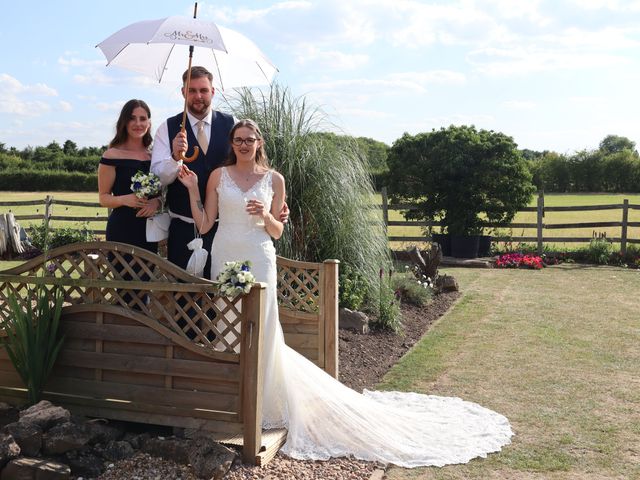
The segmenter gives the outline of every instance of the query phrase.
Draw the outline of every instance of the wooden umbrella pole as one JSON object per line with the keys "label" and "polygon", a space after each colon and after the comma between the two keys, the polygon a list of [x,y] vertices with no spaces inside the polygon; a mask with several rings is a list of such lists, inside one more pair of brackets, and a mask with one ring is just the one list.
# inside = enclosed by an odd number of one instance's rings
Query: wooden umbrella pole
{"label": "wooden umbrella pole", "polygon": [[[181,132],[186,132],[187,113],[188,103],[188,97],[191,77],[192,55],[193,57],[194,45],[189,45],[189,55],[187,77],[184,89],[184,96],[185,100],[182,121]],[[186,157],[185,152],[180,152],[179,157],[183,162],[188,163],[193,162],[199,155],[200,150],[198,146],[194,146],[194,152],[190,157]],[[197,13],[197,1],[194,6],[194,13],[193,17],[195,20]]]}

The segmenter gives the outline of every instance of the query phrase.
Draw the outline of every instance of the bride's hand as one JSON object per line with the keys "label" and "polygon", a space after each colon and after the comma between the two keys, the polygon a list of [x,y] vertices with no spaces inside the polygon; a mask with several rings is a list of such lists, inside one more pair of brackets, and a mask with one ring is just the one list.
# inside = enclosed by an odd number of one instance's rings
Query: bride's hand
{"label": "bride's hand", "polygon": [[187,167],[188,166],[183,165],[178,172],[178,178],[181,183],[188,189],[197,188],[198,184],[198,178],[196,174]]}
{"label": "bride's hand", "polygon": [[253,215],[264,218],[267,212],[265,210],[264,205],[260,200],[254,199],[248,199],[246,206],[246,210],[248,214]]}

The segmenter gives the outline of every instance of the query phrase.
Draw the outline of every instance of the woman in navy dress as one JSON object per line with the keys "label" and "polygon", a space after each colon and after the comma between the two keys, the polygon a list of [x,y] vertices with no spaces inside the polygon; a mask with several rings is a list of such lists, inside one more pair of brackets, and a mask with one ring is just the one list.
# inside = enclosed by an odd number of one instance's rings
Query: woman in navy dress
{"label": "woman in navy dress", "polygon": [[116,127],[116,134],[101,158],[98,170],[99,201],[102,206],[113,209],[107,221],[106,240],[122,242],[141,247],[157,254],[157,242],[148,242],[146,238],[146,220],[157,212],[160,207],[160,198],[139,198],[131,191],[131,178],[139,171],[149,173],[151,157],[150,146],[152,142],[150,116],[150,109],[144,101],[135,99],[127,101],[121,110]]}

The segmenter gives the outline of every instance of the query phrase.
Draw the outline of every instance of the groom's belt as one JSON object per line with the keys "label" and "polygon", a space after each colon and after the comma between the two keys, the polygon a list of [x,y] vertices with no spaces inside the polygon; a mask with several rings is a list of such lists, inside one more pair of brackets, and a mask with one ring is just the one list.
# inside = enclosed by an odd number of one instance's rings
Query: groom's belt
{"label": "groom's belt", "polygon": [[[173,218],[178,219],[186,223],[192,224],[196,223],[195,222],[193,218],[180,215],[169,210],[168,212],[170,217],[173,219]],[[218,222],[217,218],[215,221]]]}
{"label": "groom's belt", "polygon": [[188,223],[193,224],[195,223],[193,218],[180,215],[169,210],[169,216],[172,218],[178,219],[182,221]]}

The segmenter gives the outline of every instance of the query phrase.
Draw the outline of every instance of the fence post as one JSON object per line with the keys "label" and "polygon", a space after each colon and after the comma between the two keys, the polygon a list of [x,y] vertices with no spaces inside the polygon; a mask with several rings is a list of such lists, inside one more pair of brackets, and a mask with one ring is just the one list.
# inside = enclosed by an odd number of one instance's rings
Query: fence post
{"label": "fence post", "polygon": [[44,218],[48,223],[49,217],[50,219],[52,213],[53,197],[49,195],[47,195],[45,199],[45,207]]}
{"label": "fence post", "polygon": [[538,194],[537,207],[537,252],[540,256],[543,252],[543,228],[544,206],[544,193],[541,189]]}
{"label": "fence post", "polygon": [[382,209],[383,219],[385,231],[385,235],[388,236],[388,225],[389,221],[388,208],[388,203],[387,190],[386,186],[382,187],[381,191],[382,199]]}
{"label": "fence post", "polygon": [[626,255],[627,247],[627,238],[628,220],[629,200],[624,198],[623,203],[622,215],[621,238],[621,248],[620,252],[622,255]]}
{"label": "fence post", "polygon": [[338,349],[339,335],[338,337],[339,317],[339,293],[338,278],[339,260],[326,260],[323,262],[324,274],[324,282],[322,296],[324,304],[323,306],[324,320],[324,344],[325,372],[337,379],[338,379],[338,366],[339,360]]}

